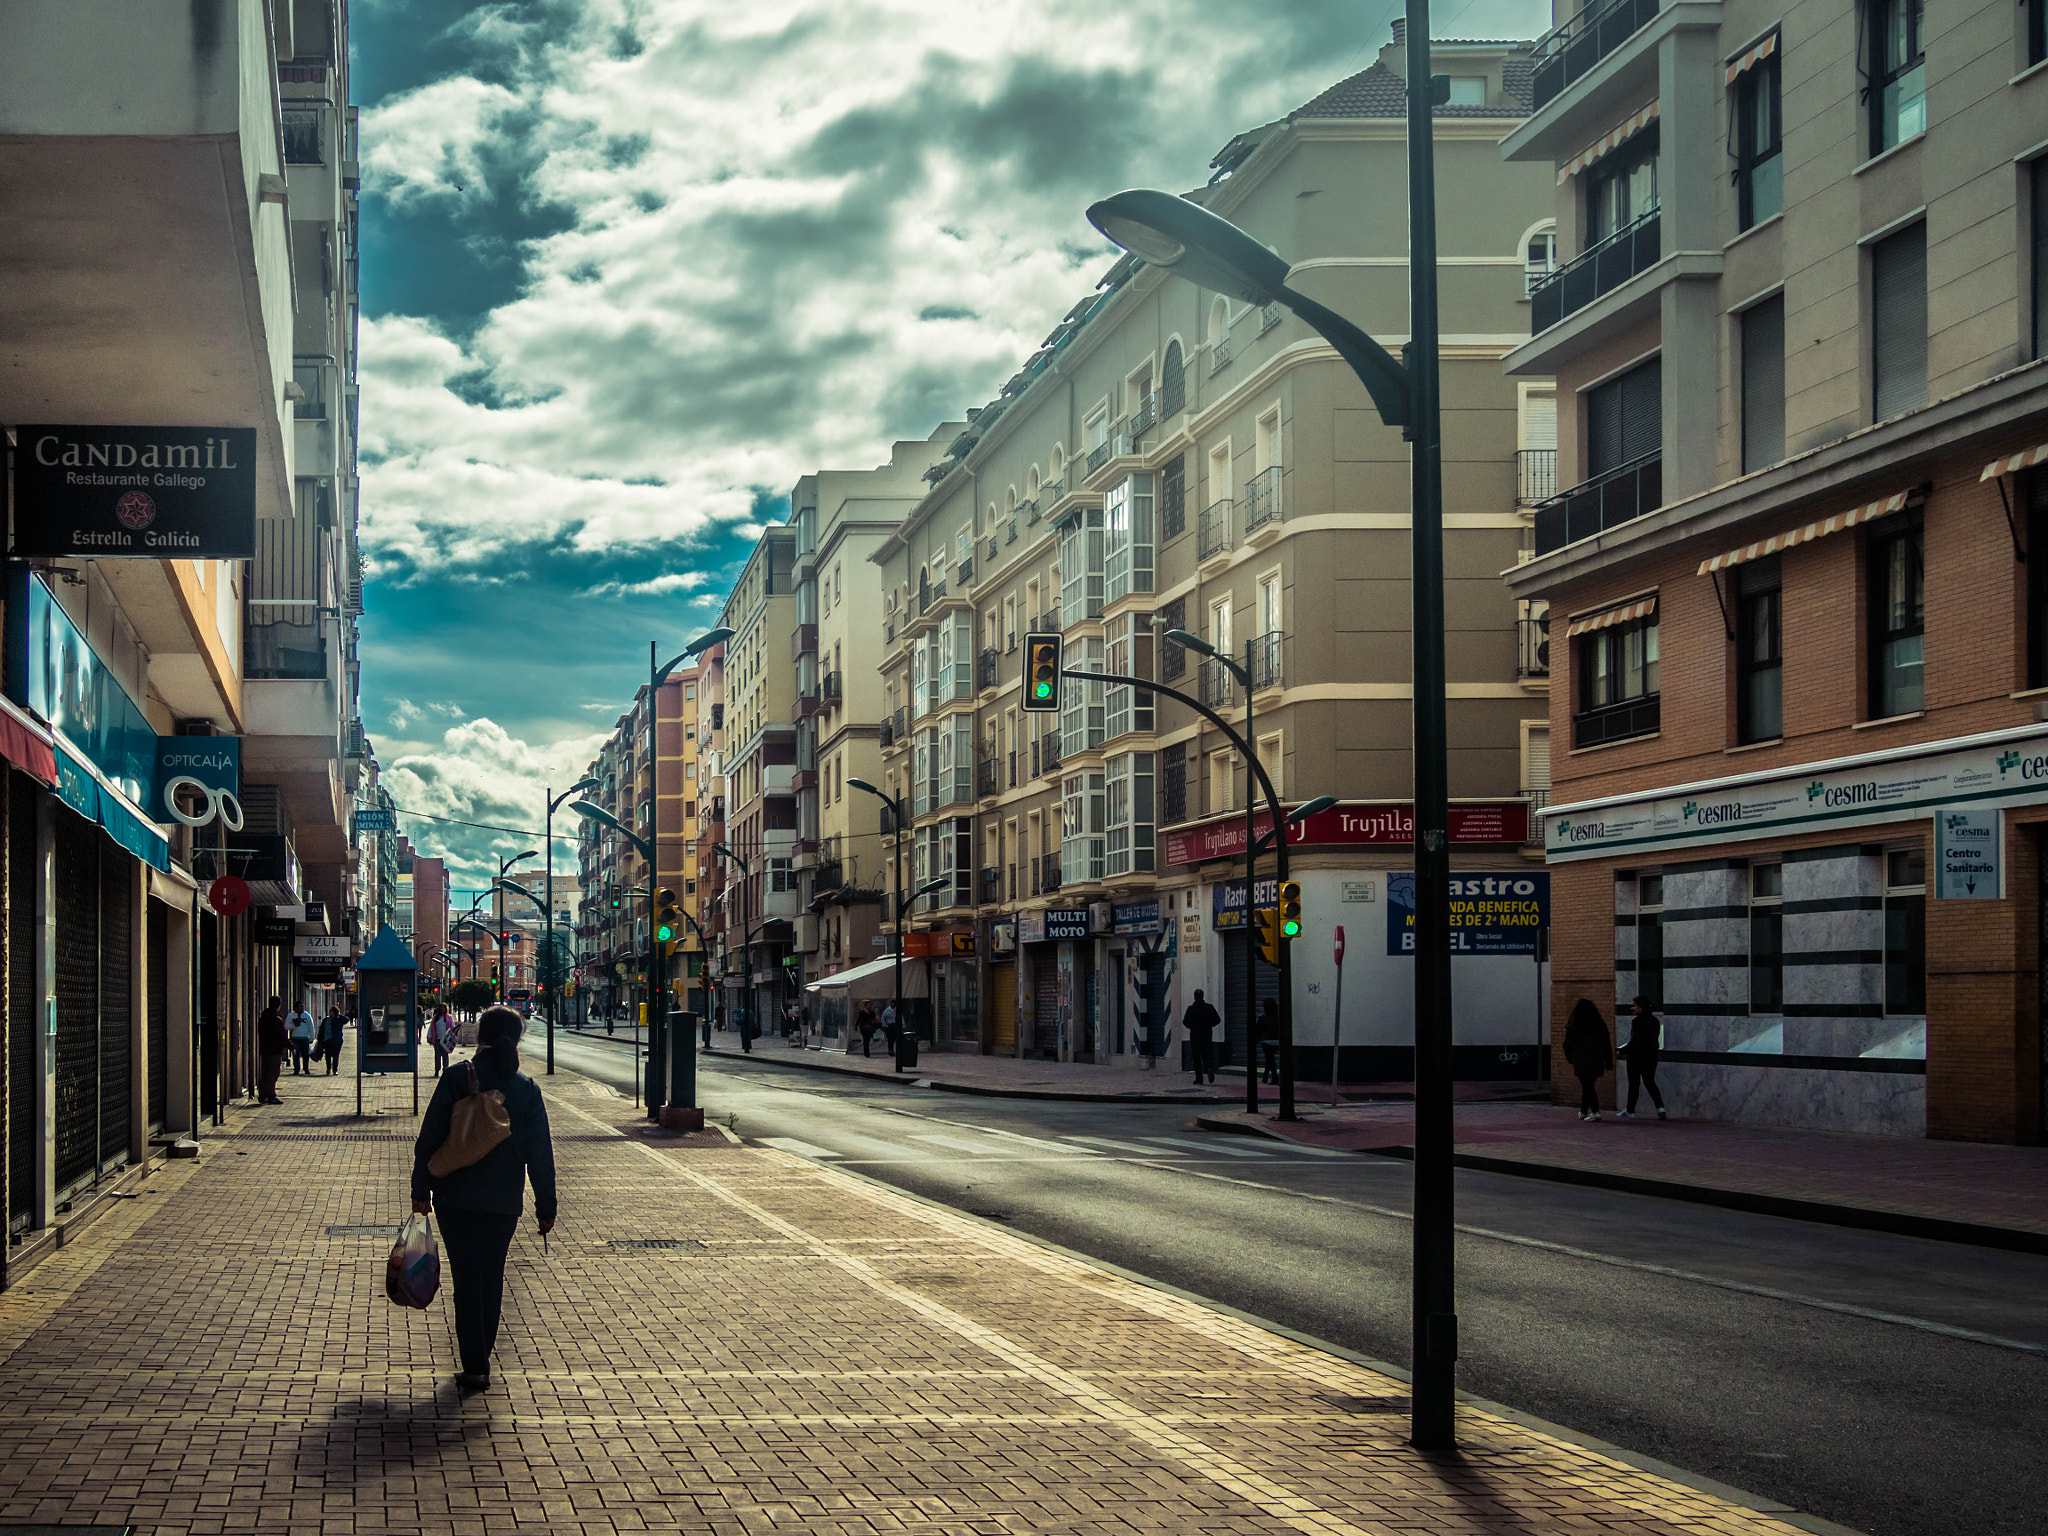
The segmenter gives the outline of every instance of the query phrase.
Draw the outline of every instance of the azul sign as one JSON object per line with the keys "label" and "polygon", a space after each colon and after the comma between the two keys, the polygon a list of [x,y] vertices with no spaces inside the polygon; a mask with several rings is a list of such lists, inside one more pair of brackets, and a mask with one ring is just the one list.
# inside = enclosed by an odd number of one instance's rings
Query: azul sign
{"label": "azul sign", "polygon": [[256,432],[250,428],[71,426],[21,426],[16,434],[12,551],[18,556],[59,556],[247,559],[255,555]]}
{"label": "azul sign", "polygon": [[2038,727],[2022,732],[1999,732],[1943,744],[1946,750],[1914,748],[1820,764],[1790,776],[1765,776],[1690,785],[1653,798],[1560,807],[1544,814],[1545,848],[1550,862],[1705,845],[1720,842],[1880,824],[1935,816],[1938,812],[2048,801],[2048,742]]}

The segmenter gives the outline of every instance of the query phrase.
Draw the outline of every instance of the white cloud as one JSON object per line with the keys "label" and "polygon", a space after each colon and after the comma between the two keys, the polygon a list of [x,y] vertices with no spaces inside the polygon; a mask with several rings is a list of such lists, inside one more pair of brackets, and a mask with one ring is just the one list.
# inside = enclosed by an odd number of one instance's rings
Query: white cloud
{"label": "white cloud", "polygon": [[709,574],[701,571],[667,573],[650,579],[635,582],[609,581],[590,588],[577,595],[597,597],[624,596],[656,596],[697,589],[709,582]]}
{"label": "white cloud", "polygon": [[519,105],[519,97],[508,88],[457,75],[386,100],[362,115],[359,138],[367,187],[399,206],[419,200],[442,198],[468,203],[483,201],[486,170],[482,155],[501,119]]}

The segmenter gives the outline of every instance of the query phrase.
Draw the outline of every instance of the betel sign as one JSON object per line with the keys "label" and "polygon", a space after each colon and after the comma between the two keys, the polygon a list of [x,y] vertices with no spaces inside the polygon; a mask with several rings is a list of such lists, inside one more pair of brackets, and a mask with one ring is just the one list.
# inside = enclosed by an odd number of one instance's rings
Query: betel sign
{"label": "betel sign", "polygon": [[23,425],[17,429],[14,468],[13,552],[16,556],[247,559],[255,557],[256,434],[253,428]]}

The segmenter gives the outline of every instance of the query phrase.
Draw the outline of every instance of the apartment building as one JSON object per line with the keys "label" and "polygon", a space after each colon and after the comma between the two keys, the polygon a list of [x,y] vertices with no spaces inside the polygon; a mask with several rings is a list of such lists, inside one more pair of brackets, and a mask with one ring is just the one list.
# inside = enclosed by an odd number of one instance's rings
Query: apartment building
{"label": "apartment building", "polygon": [[[649,867],[630,840],[592,820],[582,819],[577,835],[575,970],[579,972],[575,1015],[580,1021],[595,1012],[611,1018],[633,1013],[645,1002],[646,948],[649,930],[647,898]],[[610,737],[581,774],[598,785],[581,797],[609,813],[643,840],[655,842],[655,741],[648,688],[637,689],[631,707],[616,719]]]}
{"label": "apartment building", "polygon": [[670,962],[668,981],[673,1004],[701,1016],[706,1005],[702,984],[703,946],[700,936],[701,906],[696,874],[703,778],[699,739],[701,670],[694,667],[672,673],[656,692],[653,825],[657,860],[657,889],[670,889],[687,917],[681,942]]}
{"label": "apartment building", "polygon": [[[0,64],[1,327],[0,418],[11,452],[12,555],[5,592],[5,703],[0,705],[4,840],[5,1176],[9,1271],[56,1247],[64,1221],[255,1081],[253,1022],[266,997],[339,982],[335,944],[362,903],[349,810],[369,752],[356,717],[355,178],[345,5],[228,0],[204,10],[72,0],[12,4]],[[222,875],[246,882],[253,903],[222,916],[204,897]]]}
{"label": "apartment building", "polygon": [[393,926],[409,943],[420,971],[422,989],[451,973],[441,956],[446,948],[450,915],[448,908],[449,887],[445,859],[421,854],[406,841],[398,857],[398,911]]}
{"label": "apartment building", "polygon": [[2029,559],[2048,524],[2048,73],[2039,5],[1878,0],[1670,6],[1640,0],[1567,14],[1538,46],[1534,111],[1503,143],[1507,158],[1555,171],[1557,267],[1533,293],[1532,336],[1507,359],[1511,375],[1555,377],[1561,493],[1536,509],[1536,557],[1508,576],[1518,599],[1549,603],[1555,782],[1544,834],[1556,893],[1552,1018],[1585,995],[1610,1011],[1642,993],[1664,1014],[1664,1088],[1678,1114],[1871,1132],[2028,1142],[2042,1131],[2040,876],[2048,737],[2048,581]]}
{"label": "apartment building", "polygon": [[[946,879],[902,924],[922,1012],[939,1047],[1099,1063],[1159,1049],[1195,986],[1226,1007],[1227,1060],[1243,1064],[1250,975],[1243,868],[1246,768],[1207,719],[1165,694],[1120,684],[1074,684],[1057,718],[1020,710],[1021,637],[1060,631],[1069,667],[1147,678],[1186,692],[1249,731],[1284,803],[1334,794],[1343,804],[1292,841],[1293,872],[1308,892],[1308,937],[1296,946],[1295,1032],[1304,1073],[1330,1071],[1334,930],[1350,925],[1355,1011],[1344,1020],[1343,1069],[1360,1077],[1404,1078],[1412,1068],[1405,925],[1390,920],[1409,881],[1408,451],[1331,348],[1280,308],[1250,309],[1126,256],[953,441],[917,508],[880,550],[886,786],[909,802],[912,880]],[[1541,770],[1549,715],[1543,662],[1498,583],[1530,540],[1519,451],[1553,440],[1548,389],[1504,377],[1499,364],[1527,327],[1526,253],[1553,216],[1549,172],[1501,162],[1496,142],[1527,112],[1530,66],[1525,44],[1440,44],[1451,96],[1435,117],[1441,208],[1451,759],[1459,871],[1511,879],[1536,903],[1544,876],[1526,851],[1526,787]],[[1406,326],[1404,47],[1398,26],[1376,61],[1286,117],[1233,138],[1195,198],[1289,258],[1297,287],[1395,345]],[[1542,1031],[1531,930],[1525,944],[1459,958],[1459,1066],[1473,1075],[1534,1074]],[[1226,670],[1164,639],[1184,629],[1249,667],[1251,699]],[[1273,901],[1269,859],[1257,901]]]}
{"label": "apartment building", "polygon": [[873,574],[872,555],[922,498],[925,472],[964,425],[949,422],[927,440],[895,443],[888,463],[872,470],[819,472],[803,477],[792,492],[789,522],[795,533],[795,628],[792,645],[796,674],[796,792],[798,832],[795,863],[801,909],[794,925],[794,944],[814,1021],[832,1038],[843,1034],[846,991],[807,985],[872,963],[880,952],[880,903],[888,877],[876,835],[854,827],[848,780],[880,781],[882,738],[892,730],[879,673],[871,665],[873,638],[882,623],[882,591]]}
{"label": "apartment building", "polygon": [[796,529],[778,524],[764,530],[737,577],[717,624],[732,631],[717,669],[719,724],[715,731],[725,833],[711,852],[713,862],[724,864],[719,891],[723,919],[722,984],[760,1020],[773,1019],[799,989],[784,967],[793,954],[802,903],[795,868],[799,839],[796,781],[798,771],[797,672],[791,658],[796,612],[795,575]]}

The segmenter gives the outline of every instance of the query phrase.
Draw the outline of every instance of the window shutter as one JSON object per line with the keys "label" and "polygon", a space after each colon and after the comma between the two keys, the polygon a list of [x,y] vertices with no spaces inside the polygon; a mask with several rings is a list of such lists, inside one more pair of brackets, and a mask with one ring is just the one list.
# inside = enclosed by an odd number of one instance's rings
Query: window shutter
{"label": "window shutter", "polygon": [[1545,726],[1531,728],[1526,735],[1526,748],[1523,769],[1523,788],[1525,792],[1547,792],[1551,786],[1549,727]]}
{"label": "window shutter", "polygon": [[[2031,264],[2033,327],[2032,357],[2048,357],[2048,156],[2032,161],[2032,260]],[[2048,11],[2048,0],[2037,0],[2032,7],[2037,37],[2048,36],[2048,24],[2041,19]]]}
{"label": "window shutter", "polygon": [[1872,251],[1872,282],[1874,419],[1882,421],[1927,404],[1928,363],[1925,225],[1917,224],[1879,242]]}
{"label": "window shutter", "polygon": [[1557,410],[1555,396],[1528,394],[1523,397],[1522,447],[1531,450],[1554,450],[1557,445]]}
{"label": "window shutter", "polygon": [[1589,392],[1589,468],[1595,476],[1661,449],[1661,360],[1655,358]]}
{"label": "window shutter", "polygon": [[1785,379],[1783,298],[1779,295],[1754,306],[1742,315],[1742,467],[1746,473],[1782,460],[1785,455]]}

